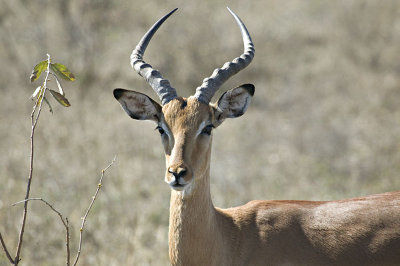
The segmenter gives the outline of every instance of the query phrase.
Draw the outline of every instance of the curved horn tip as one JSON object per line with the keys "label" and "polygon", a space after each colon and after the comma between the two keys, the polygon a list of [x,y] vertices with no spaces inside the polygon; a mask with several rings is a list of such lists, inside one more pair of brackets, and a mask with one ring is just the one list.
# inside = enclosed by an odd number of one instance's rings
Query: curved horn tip
{"label": "curved horn tip", "polygon": [[237,16],[235,12],[233,12],[228,6],[226,7],[231,14],[235,16]]}
{"label": "curved horn tip", "polygon": [[168,13],[167,14],[166,16],[168,17],[173,14],[177,9],[178,11],[178,8],[174,8],[173,10]]}
{"label": "curved horn tip", "polygon": [[178,8],[175,8],[164,16],[168,17],[167,18],[174,13],[174,12],[178,10]]}

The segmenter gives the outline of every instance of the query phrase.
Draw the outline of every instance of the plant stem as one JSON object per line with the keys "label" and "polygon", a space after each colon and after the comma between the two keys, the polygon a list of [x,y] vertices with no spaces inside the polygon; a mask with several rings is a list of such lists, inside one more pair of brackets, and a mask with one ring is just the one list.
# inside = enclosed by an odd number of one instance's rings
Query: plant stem
{"label": "plant stem", "polygon": [[7,257],[12,264],[16,264],[15,263],[10,254],[6,246],[2,236],[0,232],[0,241],[5,252]]}
{"label": "plant stem", "polygon": [[73,266],[76,266],[79,259],[81,253],[83,236],[83,231],[87,217],[92,208],[93,205],[97,197],[98,193],[102,186],[102,181],[105,173],[114,163],[116,159],[116,156],[115,156],[112,161],[106,168],[102,170],[101,176],[96,190],[94,195],[84,216],[82,219],[82,223],[80,229],[80,236],[79,245],[77,253]]}
{"label": "plant stem", "polygon": [[[64,218],[60,211],[59,211],[53,207],[50,203],[42,198],[29,198],[12,204],[12,206],[14,206],[18,204],[28,202],[26,201],[31,201],[35,200],[37,201],[41,201],[44,203],[53,211],[58,215],[64,226],[66,231],[66,248],[67,254],[66,265],[69,266],[70,266],[70,252],[69,239],[70,241],[69,232],[69,225],[68,218]],[[1,233],[0,236],[1,238]]]}
{"label": "plant stem", "polygon": [[[44,87],[41,98],[38,98],[40,102],[39,105],[37,102],[34,106],[31,115],[31,122],[32,128],[31,126],[30,145],[30,168],[28,178],[27,190],[26,191],[22,221],[16,253],[14,261],[14,265],[18,265],[20,258],[21,251],[22,247],[24,232],[28,210],[28,201],[30,193],[31,186],[33,174],[34,152],[34,135],[36,127],[42,108],[43,101],[47,87],[47,81],[49,76],[50,70],[50,56],[51,55],[47,54],[47,59],[48,63],[46,72],[46,76],[43,85]],[[38,112],[35,118],[35,113],[38,106]]]}

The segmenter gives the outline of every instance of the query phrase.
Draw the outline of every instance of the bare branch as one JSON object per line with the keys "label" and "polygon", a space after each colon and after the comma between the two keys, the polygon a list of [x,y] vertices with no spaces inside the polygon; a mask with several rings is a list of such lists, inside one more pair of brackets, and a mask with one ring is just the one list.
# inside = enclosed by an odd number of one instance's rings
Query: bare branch
{"label": "bare branch", "polygon": [[61,212],[60,212],[53,207],[50,203],[42,198],[29,198],[12,204],[12,206],[14,206],[18,204],[23,203],[27,201],[35,201],[33,200],[41,201],[47,205],[49,207],[59,216],[61,220],[64,225],[64,227],[67,227],[67,224],[62,215]]}
{"label": "bare branch", "polygon": [[67,266],[71,265],[70,264],[70,251],[69,242],[70,238],[69,231],[69,226],[68,219],[63,217],[61,213],[56,209],[47,201],[42,198],[29,198],[12,204],[12,206],[14,206],[18,204],[27,202],[28,201],[32,201],[34,200],[41,201],[44,203],[52,210],[58,215],[64,226],[66,231],[66,241],[67,261]]}
{"label": "bare branch", "polygon": [[105,172],[113,165],[116,159],[116,155],[111,162],[106,168],[101,171],[101,175],[97,188],[93,197],[85,214],[82,219],[82,223],[80,229],[80,236],[79,245],[76,257],[74,262],[73,265],[74,266],[76,265],[79,259],[81,253],[83,236],[83,231],[87,217],[92,208],[93,205],[97,197],[98,193],[102,186],[102,183]]}
{"label": "bare branch", "polygon": [[69,227],[69,223],[68,218],[65,218],[66,222],[66,244],[67,258],[66,265],[69,266],[70,266],[70,240]]}
{"label": "bare branch", "polygon": [[0,241],[3,248],[5,252],[7,257],[11,263],[11,264],[15,264],[15,263],[10,254],[6,246],[1,233],[0,234]]}

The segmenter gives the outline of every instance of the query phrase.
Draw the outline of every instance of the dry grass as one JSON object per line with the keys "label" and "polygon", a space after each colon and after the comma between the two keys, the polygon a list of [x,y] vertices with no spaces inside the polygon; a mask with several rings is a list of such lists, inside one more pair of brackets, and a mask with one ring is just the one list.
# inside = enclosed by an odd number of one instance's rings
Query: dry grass
{"label": "dry grass", "polygon": [[[77,81],[67,86],[66,93],[73,107],[66,109],[54,103],[54,115],[45,112],[39,124],[32,196],[45,198],[70,219],[74,233],[72,243],[75,251],[81,217],[96,187],[100,172],[117,153],[117,162],[105,178],[103,189],[88,220],[80,265],[168,265],[167,245],[169,189],[163,181],[164,161],[158,136],[152,124],[130,120],[112,97],[112,90],[117,87],[142,91],[156,98],[150,88],[129,66],[129,54],[141,36],[154,21],[174,7],[181,7],[155,37],[146,54],[146,59],[166,76],[182,95],[188,96],[214,68],[238,55],[242,48],[239,31],[226,9],[225,1],[141,1],[141,6],[131,1],[44,1],[2,0],[0,4],[0,89],[2,93],[0,108],[0,229],[10,247],[15,248],[22,206],[8,207],[23,198],[28,171],[29,141],[29,116],[32,104],[28,98],[35,86],[28,83],[31,68],[49,52],[57,60],[67,65],[77,75]],[[245,1],[233,0],[228,4],[244,20],[255,42],[256,56],[252,65],[223,86],[222,91],[242,83],[254,82],[256,89],[255,99],[244,117],[226,122],[214,135],[212,174],[212,192],[216,206],[227,207],[242,204],[251,199],[337,199],[400,189],[400,1]],[[21,265],[63,265],[65,260],[63,227],[50,211],[39,203],[31,202]],[[5,255],[0,251],[0,266],[7,265]]]}

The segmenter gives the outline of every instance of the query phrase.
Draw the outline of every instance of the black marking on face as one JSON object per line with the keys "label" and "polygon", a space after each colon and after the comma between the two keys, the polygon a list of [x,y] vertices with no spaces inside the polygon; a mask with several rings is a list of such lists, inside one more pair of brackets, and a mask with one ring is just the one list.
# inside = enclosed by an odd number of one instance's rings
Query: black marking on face
{"label": "black marking on face", "polygon": [[207,125],[206,128],[205,126],[201,132],[201,134],[204,134],[210,136],[213,128],[215,128],[215,126],[211,124]]}
{"label": "black marking on face", "polygon": [[187,101],[185,100],[182,101],[181,109],[184,109],[187,105]]}

